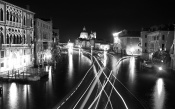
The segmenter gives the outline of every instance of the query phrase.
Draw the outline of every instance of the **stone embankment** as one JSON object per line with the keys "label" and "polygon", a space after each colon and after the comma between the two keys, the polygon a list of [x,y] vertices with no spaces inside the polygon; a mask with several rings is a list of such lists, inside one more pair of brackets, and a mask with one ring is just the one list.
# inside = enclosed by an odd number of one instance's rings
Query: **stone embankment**
{"label": "stone embankment", "polygon": [[46,65],[44,68],[36,67],[38,68],[31,67],[26,69],[26,71],[23,71],[19,73],[19,71],[14,71],[10,73],[8,72],[1,74],[0,75],[0,81],[13,82],[29,82],[38,81],[42,79],[43,78],[48,77],[48,68]]}

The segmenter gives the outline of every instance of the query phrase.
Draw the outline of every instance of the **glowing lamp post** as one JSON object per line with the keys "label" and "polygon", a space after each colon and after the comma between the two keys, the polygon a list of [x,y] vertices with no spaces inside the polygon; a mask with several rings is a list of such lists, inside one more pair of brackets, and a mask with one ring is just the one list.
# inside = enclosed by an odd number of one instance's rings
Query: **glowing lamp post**
{"label": "glowing lamp post", "polygon": [[122,31],[118,32],[113,33],[114,41],[114,51],[117,51],[118,53],[118,49],[122,47],[120,47],[120,42],[119,35]]}
{"label": "glowing lamp post", "polygon": [[118,32],[113,33],[114,41],[114,43],[120,43],[120,39],[118,38],[120,33],[122,33],[122,31]]}

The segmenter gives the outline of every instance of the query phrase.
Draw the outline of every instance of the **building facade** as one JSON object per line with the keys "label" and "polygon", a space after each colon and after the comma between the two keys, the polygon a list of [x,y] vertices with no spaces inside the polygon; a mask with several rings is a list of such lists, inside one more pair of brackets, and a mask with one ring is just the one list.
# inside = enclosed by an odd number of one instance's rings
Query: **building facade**
{"label": "building facade", "polygon": [[118,40],[114,42],[117,42],[114,47],[114,51],[117,53],[122,53],[126,54],[125,53],[129,55],[141,55],[142,51],[141,45],[141,41],[140,32],[138,31],[132,31],[124,30],[118,34],[118,37],[115,37],[115,40]]}
{"label": "building facade", "polygon": [[33,56],[34,42],[33,44],[34,26],[34,15],[35,13],[23,8],[17,6],[10,3],[4,1],[0,1],[0,73],[9,73],[18,72],[18,73],[23,71],[28,67],[33,65],[33,60],[34,62]]}
{"label": "building facade", "polygon": [[148,59],[152,59],[152,57],[153,53],[154,53],[159,50],[169,51],[167,52],[169,52],[172,45],[173,44],[174,34],[173,26],[171,25],[162,25],[158,26],[154,26],[149,28],[150,29],[142,30],[141,34],[142,40],[142,51],[145,56],[146,54],[146,58]]}
{"label": "building facade", "polygon": [[59,29],[57,28],[53,28],[53,39],[52,37],[53,44],[54,42],[57,46],[59,43],[59,39],[60,41],[59,36]]}
{"label": "building facade", "polygon": [[51,60],[51,51],[53,39],[52,35],[53,37],[52,25],[52,21],[50,20],[45,20],[37,18],[35,20],[35,47],[34,53],[35,55],[35,65],[40,65],[38,64],[43,65],[45,61],[46,62],[47,62]]}
{"label": "building facade", "polygon": [[75,46],[74,44],[75,47],[88,48],[95,47],[96,32],[91,32],[89,35],[88,32],[87,33],[86,28],[84,27],[82,32],[80,34],[79,38],[75,39]]}
{"label": "building facade", "polygon": [[171,65],[171,69],[175,70],[175,23],[174,25],[174,38],[173,43],[170,50],[171,62],[170,67]]}

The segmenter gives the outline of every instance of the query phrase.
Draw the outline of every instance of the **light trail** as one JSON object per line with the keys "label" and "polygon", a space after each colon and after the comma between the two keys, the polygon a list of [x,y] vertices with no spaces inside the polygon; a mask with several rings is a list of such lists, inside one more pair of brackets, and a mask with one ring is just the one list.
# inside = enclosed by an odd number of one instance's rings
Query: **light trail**
{"label": "light trail", "polygon": [[[107,106],[109,101],[110,101],[110,98],[112,94],[113,88],[113,86],[110,93],[109,97],[108,95],[108,100],[105,106],[105,109],[106,109]],[[113,83],[114,85],[115,82],[115,78]],[[113,107],[112,106],[112,108],[113,108]]]}
{"label": "light trail", "polygon": [[[126,108],[127,109],[128,109],[128,108],[124,100],[120,94],[116,89],[114,85],[113,84],[115,83],[115,79],[113,83],[110,83],[112,82],[108,79],[112,76],[111,75],[116,79],[128,90],[113,74],[111,70],[109,77],[108,75],[108,78],[103,70],[104,67],[102,68],[96,58],[93,56],[97,63],[100,68],[100,69],[89,85],[83,94],[78,101],[74,106],[73,109],[75,109],[78,104],[87,91],[91,85],[93,83],[93,85],[86,98],[81,106],[82,109],[84,107],[92,92],[97,82],[97,80],[99,81],[102,87],[101,91],[99,93],[91,104],[88,109],[92,107],[92,106],[98,98],[98,100],[95,108],[97,108],[99,100],[100,100],[100,97],[103,90],[108,99],[107,103],[105,107],[106,109],[107,104],[110,103],[112,109],[113,109],[112,104],[110,100],[111,95],[113,88],[118,95],[119,95],[123,102]],[[94,61],[91,67],[83,78],[74,92],[68,97],[67,98],[65,102],[62,102],[61,106],[60,105],[57,109],[62,106],[74,93],[78,88],[84,80],[86,76],[90,70],[94,65]],[[108,82],[111,84],[112,88],[109,97],[108,95],[104,89],[105,87]],[[104,74],[107,79],[107,80],[103,86],[100,80],[99,79],[99,78],[103,72],[103,74]],[[122,60],[127,58],[131,56],[125,56],[127,57],[122,57],[117,63],[117,64]],[[91,54],[87,52],[85,51],[83,52],[86,52],[86,53],[91,55]],[[94,84],[93,82],[94,81]]]}
{"label": "light trail", "polygon": [[[81,109],[83,109],[92,92],[98,80],[99,82],[100,81],[100,83],[102,82],[99,80],[99,78],[101,75],[103,71],[103,68],[101,67],[99,63],[98,64],[101,69],[98,71],[102,70],[102,71],[97,74],[96,75],[95,77],[91,82],[87,89],[86,90],[83,94],[78,101],[74,106],[73,109],[75,109],[75,108],[78,104],[82,98],[89,88],[93,81],[94,81],[93,85],[92,86],[89,92],[90,93],[88,93],[86,98],[81,106]],[[102,91],[104,91],[106,96],[108,97],[108,96],[105,90]],[[111,101],[109,101],[112,108],[113,108],[112,105]],[[99,102],[100,97],[98,100]],[[96,78],[95,82],[94,80]],[[88,52],[87,51],[87,53],[88,53]],[[101,85],[102,85],[103,84],[101,84]],[[98,102],[97,103],[98,105]],[[96,106],[97,108],[97,105]]]}
{"label": "light trail", "polygon": [[[103,85],[101,90],[98,95],[93,101],[89,107],[88,109],[90,109],[97,99],[101,94],[104,89],[104,88],[109,80],[108,78],[107,80],[104,85]],[[110,73],[109,77],[110,77],[112,73]],[[103,71],[102,70],[102,72],[103,72]]]}
{"label": "light trail", "polygon": [[75,108],[82,98],[87,91],[91,85],[92,83],[98,75],[100,73],[96,73],[98,74],[96,75],[88,86],[84,93],[83,94],[74,106],[73,109],[75,109]]}
{"label": "light trail", "polygon": [[[128,88],[127,89],[125,85],[123,85],[123,83],[119,80],[118,80],[116,76],[112,74],[115,79],[129,92],[138,102],[142,105],[144,109],[147,109],[145,107],[138,98],[134,95],[132,93]],[[124,56],[126,57],[122,57],[120,61],[124,59],[130,58],[133,57],[137,57],[135,56]],[[110,55],[114,57],[114,56],[108,53]]]}
{"label": "light trail", "polygon": [[[111,84],[115,91],[119,96],[123,102],[126,108],[127,109],[128,109],[128,105],[127,107],[126,103],[123,98],[120,94],[116,89],[109,79],[112,74],[112,71],[111,71],[109,76],[108,78],[104,72],[102,72],[105,76],[107,79],[107,80],[103,87],[102,88],[102,89],[98,95],[91,104],[88,109],[90,109],[97,99],[104,89],[104,88],[108,82]],[[98,63],[97,59],[95,57],[96,62]]]}
{"label": "light trail", "polygon": [[[97,102],[95,109],[96,109],[101,96],[100,96]],[[112,109],[113,109],[112,102],[111,104],[110,98],[108,102],[110,103]],[[104,90],[105,95],[109,98],[109,97],[106,91]],[[99,81],[101,86],[103,86],[100,80]]]}
{"label": "light trail", "polygon": [[95,80],[90,89],[90,90],[87,95],[83,103],[80,108],[81,109],[83,109],[85,105],[91,94],[97,82],[103,71],[103,69],[100,69],[98,74]]}
{"label": "light trail", "polygon": [[[65,99],[66,101],[64,103],[64,101],[60,104],[62,105],[60,105],[55,109],[58,109],[71,97],[79,87],[82,83],[89,72],[93,66],[94,65],[94,61],[91,66],[83,78],[73,92],[74,93],[69,94],[71,95],[69,96]],[[94,78],[95,78],[95,77],[94,76]]]}

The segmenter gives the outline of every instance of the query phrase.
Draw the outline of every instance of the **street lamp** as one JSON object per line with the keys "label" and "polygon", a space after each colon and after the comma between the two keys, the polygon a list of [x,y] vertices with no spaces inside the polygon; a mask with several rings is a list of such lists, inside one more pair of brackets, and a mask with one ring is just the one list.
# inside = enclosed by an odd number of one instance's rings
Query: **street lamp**
{"label": "street lamp", "polygon": [[114,43],[120,43],[120,39],[118,38],[120,33],[123,31],[119,31],[121,32],[117,32],[113,33],[114,41]]}
{"label": "street lamp", "polygon": [[[114,41],[114,50],[117,51],[118,52],[118,49],[121,48],[119,36],[120,33],[122,33],[122,31],[118,32],[113,33]],[[116,50],[116,49],[117,49],[117,50]]]}

